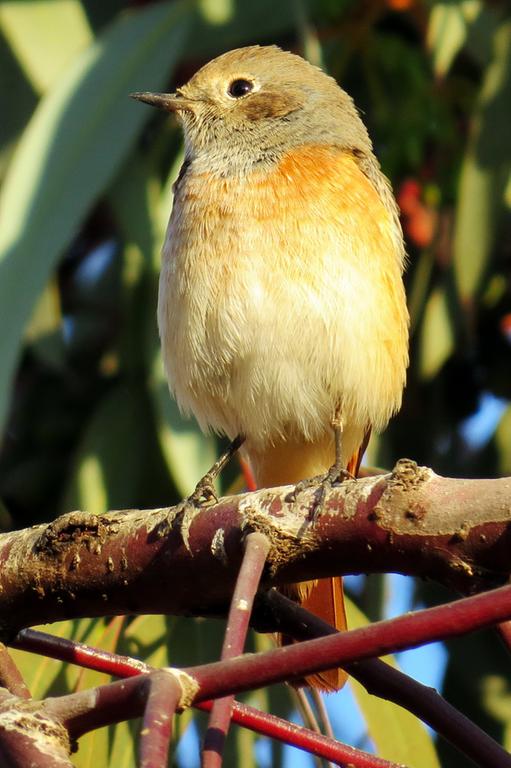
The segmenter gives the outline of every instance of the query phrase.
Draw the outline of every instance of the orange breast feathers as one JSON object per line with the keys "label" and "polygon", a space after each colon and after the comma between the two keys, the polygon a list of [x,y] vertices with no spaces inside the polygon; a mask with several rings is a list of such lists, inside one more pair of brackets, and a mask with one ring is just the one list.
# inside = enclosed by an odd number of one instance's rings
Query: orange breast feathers
{"label": "orange breast feathers", "polygon": [[178,186],[163,253],[158,316],[165,365],[171,387],[182,410],[193,413],[204,430],[212,429],[232,437],[241,432],[247,437],[246,448],[260,484],[286,484],[326,469],[334,456],[330,424],[335,409],[340,406],[343,422],[343,458],[346,463],[360,445],[368,426],[381,430],[400,405],[407,363],[408,318],[401,276],[404,258],[401,232],[390,194],[382,176],[377,190],[351,154],[332,147],[309,146],[289,151],[275,167],[236,177],[218,178],[194,171],[193,162]]}

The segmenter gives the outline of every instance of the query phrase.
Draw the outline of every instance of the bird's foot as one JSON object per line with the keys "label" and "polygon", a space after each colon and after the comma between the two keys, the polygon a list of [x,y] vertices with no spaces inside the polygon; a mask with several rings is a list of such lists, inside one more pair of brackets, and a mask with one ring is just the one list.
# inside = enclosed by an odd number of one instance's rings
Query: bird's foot
{"label": "bird's foot", "polygon": [[165,518],[160,524],[157,529],[157,533],[159,537],[164,537],[177,527],[187,550],[191,551],[189,541],[189,534],[192,523],[198,513],[204,508],[216,503],[218,499],[211,476],[208,473],[201,479],[192,493],[173,508],[170,515]]}
{"label": "bird's foot", "polygon": [[212,473],[208,471],[197,484],[192,494],[183,501],[182,504],[195,507],[196,509],[213,504],[218,503],[218,497],[214,485],[214,478]]}
{"label": "bird's foot", "polygon": [[297,483],[291,494],[290,501],[296,501],[299,495],[311,488],[316,488],[313,504],[310,513],[310,517],[313,521],[323,511],[324,503],[328,492],[346,480],[355,480],[356,478],[346,469],[335,464],[325,473],[311,478],[307,478]]}
{"label": "bird's foot", "polygon": [[227,449],[197,484],[193,492],[172,509],[171,513],[157,528],[157,536],[162,537],[168,534],[177,524],[186,548],[190,551],[189,540],[189,531],[194,518],[205,506],[209,506],[218,502],[214,482],[222,470],[232,458],[243,443],[245,438],[239,434],[230,444]]}

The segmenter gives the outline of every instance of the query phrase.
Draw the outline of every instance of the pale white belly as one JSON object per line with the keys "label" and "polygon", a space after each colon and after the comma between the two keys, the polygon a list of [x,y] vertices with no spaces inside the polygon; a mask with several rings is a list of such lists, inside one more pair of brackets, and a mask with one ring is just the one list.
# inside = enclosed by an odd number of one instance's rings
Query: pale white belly
{"label": "pale white belly", "polygon": [[[236,208],[236,189],[227,189],[224,183],[217,196],[201,199],[185,190],[173,211],[166,239],[160,283],[158,315],[164,362],[169,384],[182,411],[193,414],[203,430],[211,429],[232,437],[243,432],[254,447],[285,439],[313,441],[324,438],[336,407],[341,405],[345,423],[359,441],[368,425],[380,430],[399,406],[407,362],[406,339],[407,316],[400,276],[402,254],[383,261],[376,252],[353,253],[353,221],[331,226],[320,199],[294,216],[285,202],[254,199],[251,210]],[[384,232],[380,240],[382,250],[393,246]],[[398,286],[393,296],[388,296],[387,283]],[[405,340],[396,347],[396,332]]]}

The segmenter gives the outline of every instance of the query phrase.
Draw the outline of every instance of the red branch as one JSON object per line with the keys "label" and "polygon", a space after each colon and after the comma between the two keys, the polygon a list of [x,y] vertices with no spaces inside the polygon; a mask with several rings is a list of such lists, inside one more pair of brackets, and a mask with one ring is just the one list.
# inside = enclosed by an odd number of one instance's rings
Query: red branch
{"label": "red branch", "polygon": [[[320,733],[315,732],[267,713],[261,712],[247,705],[236,703],[236,707],[233,713],[233,721],[260,734],[276,739],[288,745],[302,749],[310,754],[326,760],[332,761],[338,765],[346,765],[355,768],[404,768],[391,762],[334,740]],[[205,708],[212,706],[212,702],[202,702],[196,706]]]}
{"label": "red branch", "polygon": [[[82,512],[66,515],[51,524],[0,536],[0,635],[9,639],[19,627],[71,617],[129,613],[194,613],[199,615],[224,614],[240,564],[247,530],[261,532],[271,541],[264,587],[337,574],[392,570],[434,578],[447,585],[468,592],[502,583],[510,577],[511,509],[511,479],[470,481],[441,478],[405,459],[389,475],[344,483],[327,495],[322,515],[313,516],[314,488],[302,493],[295,502],[287,489],[274,489],[224,500],[187,518],[173,509],[128,512],[94,516]],[[511,616],[511,586],[360,629],[252,656],[227,660],[186,670],[201,684],[197,700],[216,698],[334,667],[350,665],[354,674],[363,675],[380,662],[362,660],[509,620]],[[82,693],[51,701],[47,710],[56,721],[64,717],[73,734],[138,714],[145,705],[146,687],[123,682],[100,687],[91,712]],[[390,679],[377,679],[381,668],[375,667],[366,684],[380,686],[385,696]],[[411,689],[395,687],[393,695],[405,700]],[[163,571],[175,588],[160,590]],[[510,765],[508,755],[501,750],[498,765]],[[427,711],[427,698],[420,705]]]}
{"label": "red branch", "polygon": [[24,681],[20,672],[11,657],[5,645],[0,643],[0,686],[5,688],[12,694],[18,697],[28,699],[30,698],[30,693]]}
{"label": "red branch", "polygon": [[[252,707],[234,701],[232,716],[233,722],[268,737],[277,739],[284,743],[304,750],[320,758],[333,761],[341,765],[352,765],[356,768],[395,768],[394,764],[370,754],[341,743],[270,714],[261,712]],[[22,631],[14,643],[17,648],[30,652],[38,653],[64,661],[106,673],[129,677],[151,672],[152,668],[142,662],[126,657],[98,650],[73,641],[52,636],[36,630],[27,629]],[[89,728],[81,718],[73,723],[75,739]],[[205,701],[194,705],[209,712],[213,705],[213,701]],[[133,697],[133,692],[129,690],[127,694],[130,701]]]}
{"label": "red branch", "polygon": [[511,617],[511,584],[485,593],[376,623],[366,627],[261,653],[222,662],[217,662],[186,670],[195,677],[200,686],[200,692],[196,700],[215,698],[226,693],[235,693],[285,680],[292,680],[324,670],[369,658],[412,648],[419,645],[457,636],[501,622]]}
{"label": "red branch", "polygon": [[170,738],[172,733],[172,723],[181,695],[181,690],[175,679],[165,672],[153,672],[148,679],[149,687],[140,736],[139,752],[140,756],[140,768],[160,768],[167,765]]}
{"label": "red branch", "polygon": [[[511,585],[494,591],[376,624],[369,627],[260,654],[193,668],[187,671],[200,683],[201,689],[196,701],[256,687],[338,665],[346,666],[364,658],[413,647],[422,642],[430,642],[443,637],[454,636],[502,621],[511,615]],[[449,732],[449,724],[438,730],[459,745],[459,729],[464,728],[467,739],[466,750],[482,749],[480,765],[494,766],[496,754],[500,765],[510,765],[510,758],[500,746],[487,737],[481,738],[482,732],[470,731],[461,713],[457,713]],[[403,689],[401,673],[387,671],[385,681],[375,661],[368,680],[366,663],[353,671],[356,677],[365,676],[367,685],[379,686],[378,692],[407,706],[414,700],[414,691],[424,693],[424,687],[410,680],[411,690]],[[453,711],[446,702],[440,709],[438,699],[432,695],[415,700],[414,710],[433,725],[438,725],[443,713],[451,718]],[[484,756],[485,751],[491,756],[489,762]]]}
{"label": "red branch", "polygon": [[63,724],[73,741],[93,730],[143,716],[145,711],[149,685],[149,674],[135,677],[96,687],[96,688],[49,699],[44,702],[44,709]]}
{"label": "red branch", "polygon": [[4,768],[26,768],[31,765],[40,768],[73,768],[69,758],[70,748],[68,734],[60,722],[42,707],[36,711],[33,702],[12,695],[4,689],[0,689],[0,765]]}
{"label": "red branch", "polygon": [[[243,652],[255,595],[257,591],[271,542],[263,535],[258,533],[252,533],[247,536],[245,544],[245,552],[234,591],[228,616],[221,657],[222,660],[233,658]],[[223,750],[231,719],[234,697],[230,696],[215,700],[213,705],[205,737],[202,758],[203,768],[217,768],[221,767]]]}
{"label": "red branch", "polygon": [[[425,686],[380,660],[373,658],[345,665],[346,671],[363,685],[369,693],[391,701],[403,707],[427,723],[477,765],[492,768],[507,756],[500,745],[444,699],[432,688]],[[336,634],[335,629],[274,590],[267,597],[266,606],[278,620],[275,626],[275,631],[283,632],[299,640]]]}

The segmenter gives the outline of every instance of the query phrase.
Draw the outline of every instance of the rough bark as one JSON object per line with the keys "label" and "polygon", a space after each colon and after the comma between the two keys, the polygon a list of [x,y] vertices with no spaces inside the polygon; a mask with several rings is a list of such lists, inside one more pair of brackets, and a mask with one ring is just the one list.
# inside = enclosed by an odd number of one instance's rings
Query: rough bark
{"label": "rough bark", "polygon": [[241,562],[244,536],[258,530],[270,538],[271,546],[263,584],[268,587],[327,575],[392,571],[434,579],[465,594],[503,584],[511,573],[511,477],[494,480],[445,479],[407,459],[398,462],[392,473],[342,483],[327,494],[321,509],[315,509],[316,491],[312,487],[294,499],[291,488],[278,488],[226,498],[194,512],[178,507],[153,510],[130,510],[97,516],[74,511],[50,523],[0,536],[0,639],[9,640],[22,627],[66,618],[133,613],[155,613],[199,615],[225,614]]}

